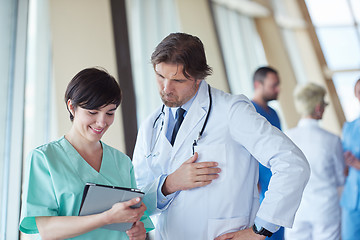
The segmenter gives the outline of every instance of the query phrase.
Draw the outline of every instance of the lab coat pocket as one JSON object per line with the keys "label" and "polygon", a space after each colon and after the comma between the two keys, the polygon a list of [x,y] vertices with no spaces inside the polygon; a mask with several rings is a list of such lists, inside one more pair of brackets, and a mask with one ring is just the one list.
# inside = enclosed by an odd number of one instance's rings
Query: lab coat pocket
{"label": "lab coat pocket", "polygon": [[218,163],[218,167],[222,170],[219,174],[219,178],[213,181],[213,183],[218,183],[223,181],[226,175],[226,149],[225,144],[218,144],[214,145],[204,145],[196,146],[194,147],[194,151],[198,153],[199,156],[197,162],[206,162],[213,161]]}
{"label": "lab coat pocket", "polygon": [[208,235],[207,240],[212,240],[219,236],[220,236],[227,233],[234,232],[247,228],[248,222],[248,217],[235,217],[237,218],[217,219],[209,219],[208,222]]}

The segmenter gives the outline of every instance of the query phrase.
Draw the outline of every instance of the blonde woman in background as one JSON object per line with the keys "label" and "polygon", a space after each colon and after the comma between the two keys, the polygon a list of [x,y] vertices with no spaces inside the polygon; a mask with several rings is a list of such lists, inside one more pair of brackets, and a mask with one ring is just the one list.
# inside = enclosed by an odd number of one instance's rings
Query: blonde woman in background
{"label": "blonde woman in background", "polygon": [[310,165],[311,173],[309,181],[304,191],[302,200],[294,221],[293,229],[285,229],[285,239],[290,240],[340,240],[340,225],[341,213],[337,188],[343,185],[345,180],[344,171],[345,166],[341,141],[339,137],[323,129],[319,126],[318,121],[322,119],[325,108],[327,104],[324,99],[326,92],[324,88],[313,83],[297,87],[294,94],[295,105],[298,112],[302,117],[298,124],[295,128],[288,130],[286,133],[304,153]]}

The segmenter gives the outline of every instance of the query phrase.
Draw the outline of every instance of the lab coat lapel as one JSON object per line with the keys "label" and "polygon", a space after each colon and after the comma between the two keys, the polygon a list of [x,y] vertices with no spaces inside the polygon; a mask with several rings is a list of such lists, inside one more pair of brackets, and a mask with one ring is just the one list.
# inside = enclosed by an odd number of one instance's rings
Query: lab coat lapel
{"label": "lab coat lapel", "polygon": [[193,130],[201,121],[206,115],[208,108],[209,101],[208,94],[208,85],[203,79],[203,83],[200,86],[198,93],[187,114],[186,115],[177,135],[175,140],[172,153],[172,157],[175,155],[185,141],[192,141],[196,139],[190,140],[186,139]]}

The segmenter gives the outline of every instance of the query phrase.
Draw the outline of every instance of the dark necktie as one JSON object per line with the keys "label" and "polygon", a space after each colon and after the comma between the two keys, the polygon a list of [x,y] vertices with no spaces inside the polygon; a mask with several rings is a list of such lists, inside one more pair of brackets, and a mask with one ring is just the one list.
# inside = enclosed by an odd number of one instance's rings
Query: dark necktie
{"label": "dark necktie", "polygon": [[185,112],[185,110],[180,107],[177,110],[177,120],[174,127],[171,139],[171,145],[173,145],[177,134],[183,120],[184,120],[184,116],[183,116]]}

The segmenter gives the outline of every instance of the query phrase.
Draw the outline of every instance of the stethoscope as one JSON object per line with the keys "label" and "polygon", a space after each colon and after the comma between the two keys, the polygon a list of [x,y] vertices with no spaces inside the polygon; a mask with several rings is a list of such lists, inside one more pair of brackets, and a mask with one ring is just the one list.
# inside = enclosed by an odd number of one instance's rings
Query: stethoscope
{"label": "stethoscope", "polygon": [[[164,110],[165,106],[163,103],[161,110],[161,111],[154,121],[152,128],[153,128],[152,133],[150,148],[150,153],[145,157],[147,158],[151,156],[154,156],[153,153],[155,147],[159,139],[161,132],[163,128],[164,122],[164,117],[161,117],[165,115],[165,114]],[[204,123],[201,130],[198,135],[197,139],[195,139],[192,145],[192,152],[194,155],[195,151],[195,145],[196,147],[199,140],[200,140],[202,136],[204,131],[207,124],[211,109],[212,105],[211,87],[208,84],[209,104],[209,109],[206,116]],[[157,127],[157,123],[160,118],[162,118],[160,130],[159,130],[154,142],[154,134],[155,130]]]}

